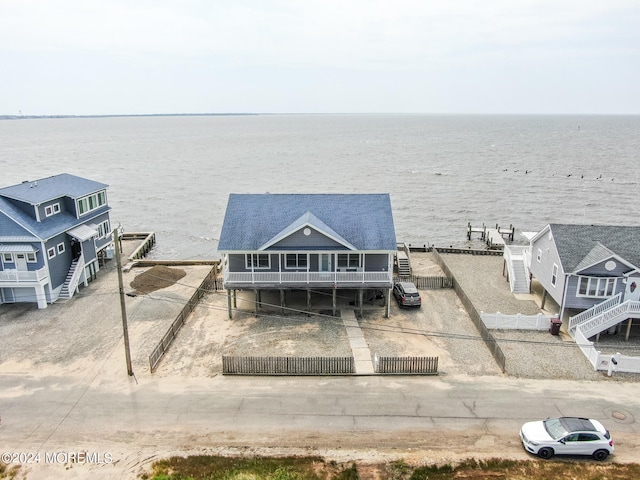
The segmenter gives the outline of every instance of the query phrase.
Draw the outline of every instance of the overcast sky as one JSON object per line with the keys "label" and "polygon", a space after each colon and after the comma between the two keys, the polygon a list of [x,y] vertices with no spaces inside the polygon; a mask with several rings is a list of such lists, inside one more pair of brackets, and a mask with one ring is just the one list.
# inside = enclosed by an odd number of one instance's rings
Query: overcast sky
{"label": "overcast sky", "polygon": [[640,114],[640,0],[224,0],[0,0],[0,114],[47,115],[256,112],[289,113],[363,112],[450,113],[551,113]]}

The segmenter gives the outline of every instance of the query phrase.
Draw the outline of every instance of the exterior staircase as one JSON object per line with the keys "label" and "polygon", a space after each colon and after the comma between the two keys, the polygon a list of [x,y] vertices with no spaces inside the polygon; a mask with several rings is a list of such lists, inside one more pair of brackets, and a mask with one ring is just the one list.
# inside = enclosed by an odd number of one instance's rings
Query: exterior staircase
{"label": "exterior staircase", "polygon": [[63,285],[60,292],[59,297],[68,299],[72,298],[72,297],[76,290],[80,280],[81,274],[83,272],[85,265],[84,258],[82,255],[76,259],[74,259],[71,265],[64,284]]}
{"label": "exterior staircase", "polygon": [[571,336],[575,338],[577,327],[583,335],[587,339],[620,323],[630,318],[640,318],[640,301],[623,301],[621,293],[609,299],[569,319],[569,326],[568,330]]}
{"label": "exterior staircase", "polygon": [[411,269],[408,258],[407,258],[400,255],[398,257],[398,276],[403,277],[407,277],[411,275]]}
{"label": "exterior staircase", "polygon": [[408,246],[405,244],[398,244],[398,247],[396,255],[397,273],[399,277],[411,277],[411,266]]}
{"label": "exterior staircase", "polygon": [[510,285],[510,289],[512,293],[530,293],[530,278],[529,276],[526,258],[528,253],[528,247],[507,246],[503,255],[508,271],[508,277]]}

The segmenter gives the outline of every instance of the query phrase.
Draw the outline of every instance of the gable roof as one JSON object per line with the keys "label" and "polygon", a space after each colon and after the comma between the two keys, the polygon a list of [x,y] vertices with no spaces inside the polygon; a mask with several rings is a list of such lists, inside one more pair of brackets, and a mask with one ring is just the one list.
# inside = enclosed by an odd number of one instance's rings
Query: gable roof
{"label": "gable roof", "polygon": [[67,196],[75,199],[105,189],[108,185],[98,182],[73,175],[65,173],[33,181],[26,181],[20,184],[2,188],[0,188],[0,195],[5,197],[35,205],[62,197]]}
{"label": "gable roof", "polygon": [[549,228],[552,234],[564,271],[569,274],[614,254],[636,267],[640,267],[640,227],[624,226],[550,224]]}
{"label": "gable roof", "polygon": [[308,211],[266,243],[260,247],[260,250],[266,249],[294,233],[304,227],[311,227],[327,236],[335,241],[352,250],[356,250],[356,248],[343,238],[330,227],[312,213]]}
{"label": "gable roof", "polygon": [[293,233],[308,224],[348,247],[349,245],[358,250],[396,250],[397,246],[389,194],[230,194],[218,246],[218,251],[256,251],[266,247]]}

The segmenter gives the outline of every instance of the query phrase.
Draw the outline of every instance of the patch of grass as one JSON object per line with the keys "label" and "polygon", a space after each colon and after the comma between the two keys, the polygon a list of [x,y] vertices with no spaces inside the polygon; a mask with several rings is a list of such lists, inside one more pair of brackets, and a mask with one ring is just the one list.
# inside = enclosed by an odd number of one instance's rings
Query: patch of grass
{"label": "patch of grass", "polygon": [[153,463],[151,476],[144,476],[143,479],[154,480],[354,480],[358,478],[355,464],[347,465],[341,465],[334,462],[325,462],[322,458],[310,457],[284,457],[280,458],[262,457],[250,457],[193,456],[189,457],[173,457]]}
{"label": "patch of grass", "polygon": [[[610,461],[601,463],[588,460],[558,459],[550,461],[532,460],[508,460],[495,458],[484,460],[469,459],[457,464],[413,466],[401,460],[378,465],[367,465],[366,470],[372,477],[388,480],[448,480],[452,479],[483,480],[489,478],[493,480],[554,480],[558,478],[588,480],[624,480],[640,478],[640,464],[617,464]],[[141,476],[142,480],[359,480],[358,467],[356,463],[341,464],[316,457],[250,457],[193,456],[189,457],[174,457],[156,462],[152,466],[152,473]],[[2,476],[0,471],[0,479],[15,478]]]}
{"label": "patch of grass", "polygon": [[18,478],[18,474],[20,469],[20,465],[14,465],[8,466],[0,462],[0,480],[13,480]]}

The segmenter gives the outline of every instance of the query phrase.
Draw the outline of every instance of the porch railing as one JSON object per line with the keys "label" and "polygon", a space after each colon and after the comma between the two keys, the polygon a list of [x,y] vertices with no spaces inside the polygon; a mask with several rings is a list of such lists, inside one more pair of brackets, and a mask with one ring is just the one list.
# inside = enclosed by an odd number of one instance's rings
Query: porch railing
{"label": "porch railing", "polygon": [[225,283],[253,283],[257,284],[264,283],[274,284],[307,283],[361,283],[384,282],[391,283],[393,279],[392,272],[224,272],[224,279]]}
{"label": "porch railing", "polygon": [[47,277],[47,271],[44,267],[40,269],[33,271],[26,271],[16,270],[16,269],[0,271],[0,282],[38,282]]}

